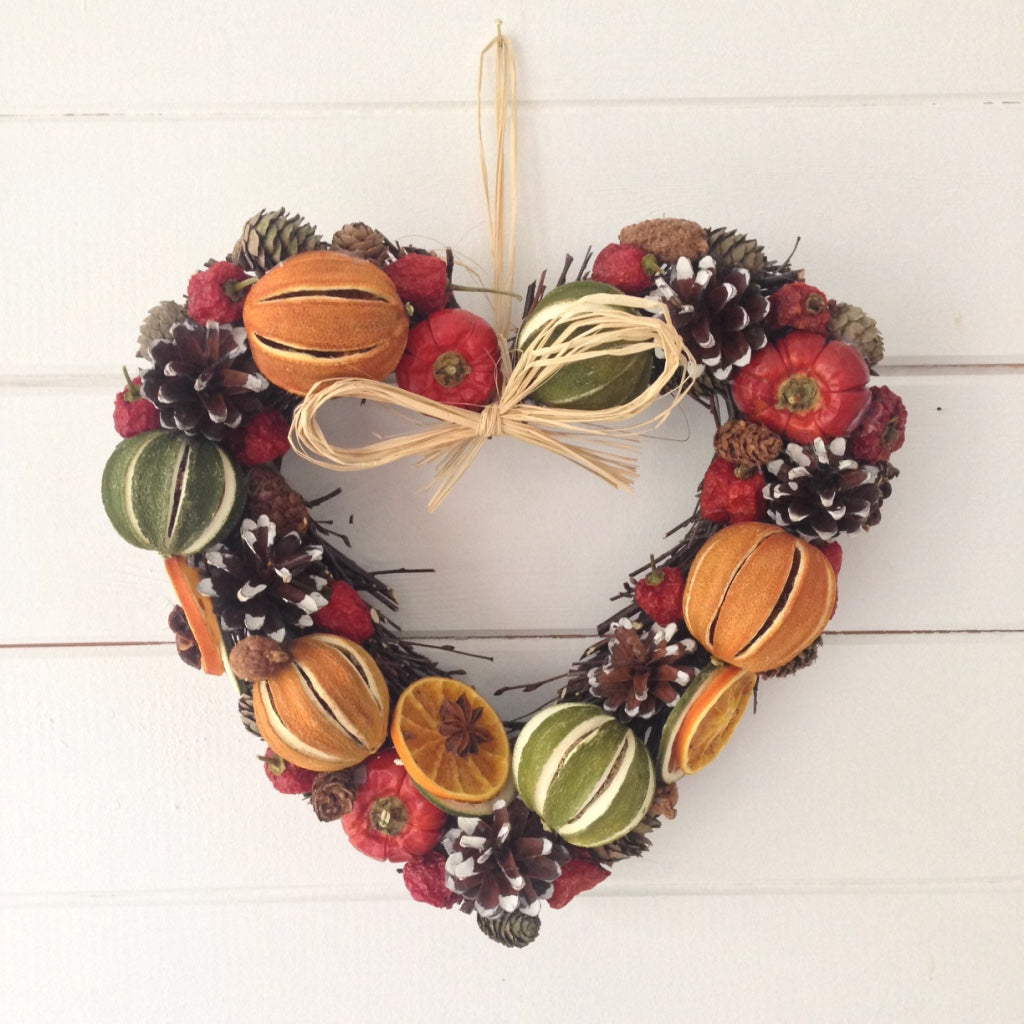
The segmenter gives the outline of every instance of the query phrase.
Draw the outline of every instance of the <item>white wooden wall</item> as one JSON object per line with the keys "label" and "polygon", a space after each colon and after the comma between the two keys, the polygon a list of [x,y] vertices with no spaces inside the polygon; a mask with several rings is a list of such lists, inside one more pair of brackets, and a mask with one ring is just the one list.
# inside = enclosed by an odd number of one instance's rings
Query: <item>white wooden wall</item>
{"label": "white wooden wall", "polygon": [[[599,1020],[1013,1022],[1024,1020],[1021,669],[1024,650],[1021,321],[1022,13],[1017,0],[678,4],[475,2],[168,4],[40,1],[7,4],[0,25],[0,173],[4,578],[0,632],[0,747],[4,763],[0,857],[0,1013],[11,1022],[360,1020]],[[340,831],[266,785],[226,686],[181,667],[165,641],[170,595],[158,559],[120,543],[99,507],[98,474],[115,441],[109,406],[147,308],[179,293],[200,263],[229,249],[250,213],[284,205],[329,232],[360,219],[404,240],[450,245],[483,265],[489,259],[475,136],[476,60],[499,17],[517,49],[520,92],[519,286],[635,220],[667,214],[745,229],[781,259],[801,235],[798,261],[822,289],[875,315],[889,344],[883,377],[910,407],[909,439],[881,526],[847,545],[838,612],[817,665],[794,678],[769,684],[721,760],[682,787],[679,817],[662,830],[651,853],[563,911],[544,913],[540,940],[521,952],[488,943],[468,919],[411,902],[394,870],[354,854]],[[607,598],[686,513],[709,454],[709,427],[691,405],[641,451],[642,483],[631,498],[541,456],[495,441],[436,516],[423,511],[425,474],[408,466],[345,480],[338,512],[368,566],[436,566],[401,588],[406,627],[496,658],[467,662],[481,688],[563,671],[610,608]],[[292,467],[307,494],[335,485]]]}

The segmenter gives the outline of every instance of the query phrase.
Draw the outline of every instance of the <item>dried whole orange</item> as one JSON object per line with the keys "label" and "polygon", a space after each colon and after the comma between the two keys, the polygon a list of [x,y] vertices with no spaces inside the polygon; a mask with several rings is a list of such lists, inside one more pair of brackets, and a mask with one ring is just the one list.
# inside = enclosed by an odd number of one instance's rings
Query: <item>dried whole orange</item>
{"label": "dried whole orange", "polygon": [[683,593],[682,614],[691,634],[718,660],[759,673],[783,666],[812,643],[822,633],[836,603],[836,576],[821,550],[770,523],[741,523],[721,529],[702,545],[691,566]]}
{"label": "dried whole orange", "polygon": [[305,394],[317,381],[341,376],[380,380],[393,371],[403,353],[407,338],[409,321],[403,303],[389,277],[373,263],[331,250],[314,250],[294,255],[271,269],[248,290],[242,316],[254,361],[265,377],[293,394]]}
{"label": "dried whole orange", "polygon": [[386,737],[390,701],[385,681],[374,659],[358,644],[333,634],[310,634],[294,640],[288,648],[293,660],[266,679],[255,683],[252,693],[254,717],[261,736],[274,752],[293,764],[315,771],[332,771],[358,764],[381,747]]}
{"label": "dried whole orange", "polygon": [[391,728],[391,739],[411,778],[427,794],[445,801],[477,803],[497,798],[506,783],[510,769],[510,748],[504,725],[489,704],[467,684],[447,677],[431,676],[416,681],[404,690],[395,705]]}

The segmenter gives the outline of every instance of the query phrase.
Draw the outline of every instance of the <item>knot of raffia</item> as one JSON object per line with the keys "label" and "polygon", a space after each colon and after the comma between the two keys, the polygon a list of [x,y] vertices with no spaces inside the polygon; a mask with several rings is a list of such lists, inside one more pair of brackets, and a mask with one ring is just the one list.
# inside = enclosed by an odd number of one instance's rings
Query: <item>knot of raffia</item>
{"label": "knot of raffia", "polygon": [[[294,412],[291,431],[292,450],[308,461],[323,468],[346,471],[377,467],[409,455],[425,463],[437,463],[436,489],[427,506],[432,511],[440,504],[489,438],[502,435],[516,438],[567,458],[619,488],[629,490],[636,477],[635,459],[630,453],[639,435],[657,429],[694,383],[697,365],[672,325],[666,307],[656,299],[595,292],[567,304],[557,317],[538,328],[529,346],[519,352],[494,402],[479,410],[446,405],[383,382],[344,377],[316,383]],[[527,399],[551,375],[570,364],[599,356],[625,357],[654,349],[664,358],[659,372],[644,391],[631,401],[607,409],[583,410],[541,406]],[[415,433],[399,433],[358,448],[336,447],[326,439],[316,415],[327,402],[341,398],[367,400],[426,417],[435,423]],[[642,420],[636,419],[661,399],[660,408]]]}

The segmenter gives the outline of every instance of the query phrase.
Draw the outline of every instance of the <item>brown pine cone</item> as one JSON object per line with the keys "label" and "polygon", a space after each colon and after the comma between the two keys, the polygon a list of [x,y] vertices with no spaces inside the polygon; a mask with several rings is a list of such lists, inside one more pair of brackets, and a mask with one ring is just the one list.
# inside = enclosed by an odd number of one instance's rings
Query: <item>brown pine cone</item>
{"label": "brown pine cone", "polygon": [[255,519],[264,514],[275,524],[280,535],[294,531],[304,536],[310,524],[305,501],[300,494],[292,489],[281,475],[269,466],[257,466],[249,470],[247,507],[251,518]]}
{"label": "brown pine cone", "polygon": [[831,337],[840,339],[854,346],[865,359],[869,366],[874,366],[882,360],[884,353],[884,342],[874,319],[870,317],[859,307],[850,304],[829,300],[829,307],[831,318],[829,328]]}
{"label": "brown pine cone", "polygon": [[389,243],[387,238],[379,231],[361,222],[354,222],[345,225],[334,234],[331,244],[333,249],[367,260],[379,266],[385,264],[389,251]]}
{"label": "brown pine cone", "polygon": [[713,445],[718,456],[737,466],[753,469],[778,457],[783,448],[783,440],[779,435],[762,425],[749,421],[732,419],[722,424],[715,433]]}
{"label": "brown pine cone", "polygon": [[523,948],[537,938],[540,928],[540,917],[530,916],[518,911],[493,918],[487,918],[477,915],[477,924],[481,931],[489,938],[509,948]]}
{"label": "brown pine cone", "polygon": [[311,805],[318,819],[324,823],[337,820],[352,810],[357,786],[355,769],[348,768],[332,772],[318,774],[314,780],[310,796]]}
{"label": "brown pine cone", "polygon": [[757,279],[764,273],[767,263],[763,248],[760,244],[737,231],[724,228],[717,228],[707,231],[708,253],[720,264],[744,267]]}
{"label": "brown pine cone", "polygon": [[231,261],[251,273],[260,275],[291,256],[301,252],[321,248],[322,242],[314,228],[299,215],[290,215],[283,208],[276,211],[262,210],[247,221],[230,257]]}

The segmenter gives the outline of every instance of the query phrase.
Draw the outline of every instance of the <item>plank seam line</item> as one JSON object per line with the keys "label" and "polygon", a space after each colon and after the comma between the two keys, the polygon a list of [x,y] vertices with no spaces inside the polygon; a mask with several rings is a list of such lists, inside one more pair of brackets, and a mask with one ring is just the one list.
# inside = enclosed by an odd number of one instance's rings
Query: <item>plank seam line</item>
{"label": "plank seam line", "polygon": [[[1024,876],[950,878],[929,880],[849,879],[832,881],[686,884],[650,887],[631,885],[616,891],[593,894],[590,899],[635,899],[639,897],[688,896],[692,897],[863,896],[868,895],[912,897],[963,894],[1001,894],[1024,891]],[[384,903],[408,903],[405,893],[353,893],[319,886],[285,887],[264,887],[163,890],[11,893],[0,896],[0,909],[71,907],[119,908],[208,904],[351,902]]]}
{"label": "plank seam line", "polygon": [[[762,108],[779,107],[959,107],[968,106],[1015,107],[1024,103],[1024,93],[997,90],[959,93],[894,93],[779,95],[686,96],[654,98],[578,97],[519,97],[519,111],[582,109],[621,111],[729,106]],[[261,103],[214,107],[157,105],[137,110],[82,109],[70,110],[52,107],[25,108],[0,112],[0,122],[66,122],[199,121],[290,119],[318,119],[356,112],[371,113],[393,113],[397,111],[470,111],[476,108],[471,100],[420,100],[406,98],[391,100],[363,100],[303,103]]]}
{"label": "plank seam line", "polygon": [[[510,633],[488,632],[447,633],[443,635],[432,633],[404,632],[402,637],[411,642],[485,640],[570,640],[590,641],[595,638],[594,632],[569,632],[559,633],[537,632],[514,632]],[[976,636],[1024,635],[1024,628],[962,628],[955,629],[834,630],[825,632],[827,637]],[[60,650],[141,647],[165,648],[174,646],[173,641],[124,641],[97,641],[0,643],[0,651],[31,650]]]}

